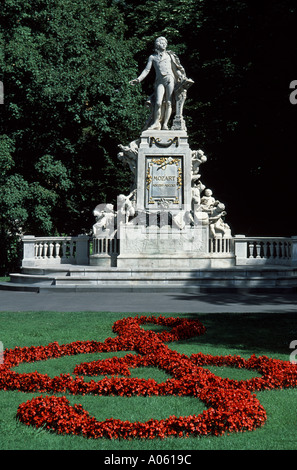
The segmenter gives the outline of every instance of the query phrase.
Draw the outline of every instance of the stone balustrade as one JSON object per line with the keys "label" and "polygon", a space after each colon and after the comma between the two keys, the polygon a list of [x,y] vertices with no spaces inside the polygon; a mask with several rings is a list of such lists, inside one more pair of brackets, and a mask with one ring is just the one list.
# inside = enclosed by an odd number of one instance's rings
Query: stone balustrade
{"label": "stone balustrade", "polygon": [[104,238],[93,238],[93,255],[98,254],[116,255],[119,254],[119,240],[116,238],[110,238],[112,239]]}
{"label": "stone balustrade", "polygon": [[223,255],[234,254],[234,239],[231,237],[219,237],[217,238],[210,238],[209,241],[209,254],[212,255]]}
{"label": "stone balustrade", "polygon": [[28,267],[63,264],[87,265],[89,261],[89,236],[84,235],[80,235],[76,237],[72,237],[68,236],[64,237],[37,237],[30,235],[22,237],[23,245],[23,254],[22,267]]}
{"label": "stone balustrade", "polygon": [[287,237],[246,237],[243,235],[236,235],[234,238],[234,245],[236,261],[236,265],[261,265],[268,264],[293,266],[297,264],[297,237],[285,238]]}
{"label": "stone balustrade", "polygon": [[[92,252],[90,255],[90,237],[86,235],[82,235],[75,237],[68,236],[62,237],[38,237],[27,235],[22,238],[23,242],[23,254],[22,267],[28,267],[63,264],[80,265],[85,265],[94,264],[90,260],[98,259],[95,264],[108,264],[115,267],[117,265],[116,259],[120,252],[120,241],[116,238],[92,238]],[[297,236],[293,237],[247,237],[243,235],[235,235],[235,237],[221,238],[210,238],[208,246],[209,256],[231,255],[235,255],[235,261],[236,265],[278,265],[297,266]]]}

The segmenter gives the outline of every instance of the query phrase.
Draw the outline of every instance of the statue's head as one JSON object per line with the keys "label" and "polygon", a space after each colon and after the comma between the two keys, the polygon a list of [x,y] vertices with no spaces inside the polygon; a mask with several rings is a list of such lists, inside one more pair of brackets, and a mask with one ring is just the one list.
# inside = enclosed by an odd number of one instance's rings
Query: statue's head
{"label": "statue's head", "polygon": [[158,37],[155,41],[155,49],[159,50],[160,49],[166,49],[167,45],[167,41],[166,38],[161,36],[162,37]]}

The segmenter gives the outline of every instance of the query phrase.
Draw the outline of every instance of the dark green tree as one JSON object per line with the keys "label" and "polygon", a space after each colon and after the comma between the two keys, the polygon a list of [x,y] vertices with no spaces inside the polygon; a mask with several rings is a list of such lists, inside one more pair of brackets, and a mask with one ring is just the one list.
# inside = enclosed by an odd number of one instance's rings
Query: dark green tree
{"label": "dark green tree", "polygon": [[1,79],[4,83],[5,99],[0,109],[2,116],[0,125],[2,177],[1,182],[1,204],[2,231],[13,233],[12,224],[21,225],[23,233],[32,233],[36,235],[89,232],[94,222],[92,210],[99,203],[109,200],[115,201],[116,195],[129,187],[126,176],[128,171],[117,159],[117,144],[130,142],[137,135],[143,119],[138,116],[142,109],[142,101],[137,90],[132,90],[127,82],[136,74],[136,64],[133,57],[134,41],[124,38],[125,27],[123,14],[107,0],[87,0],[81,1],[59,0],[7,0],[1,8],[0,17],[0,38],[3,46],[0,56]]}

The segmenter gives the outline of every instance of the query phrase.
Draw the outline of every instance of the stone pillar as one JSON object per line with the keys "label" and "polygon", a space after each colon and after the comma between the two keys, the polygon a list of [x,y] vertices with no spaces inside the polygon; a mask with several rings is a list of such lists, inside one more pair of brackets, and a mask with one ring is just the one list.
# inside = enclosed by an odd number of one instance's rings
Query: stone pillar
{"label": "stone pillar", "polygon": [[89,265],[89,236],[87,235],[79,235],[76,240],[76,264],[79,265]]}
{"label": "stone pillar", "polygon": [[35,240],[36,242],[35,236],[31,235],[27,235],[22,237],[23,247],[23,252],[22,267],[31,267],[35,266]]}
{"label": "stone pillar", "polygon": [[292,236],[291,238],[292,242],[291,249],[291,265],[293,266],[297,266],[297,236]]}
{"label": "stone pillar", "polygon": [[247,242],[244,240],[235,240],[239,238],[241,239],[246,237],[244,236],[246,235],[236,235],[234,236],[235,248],[235,264],[238,265],[246,265],[247,259]]}

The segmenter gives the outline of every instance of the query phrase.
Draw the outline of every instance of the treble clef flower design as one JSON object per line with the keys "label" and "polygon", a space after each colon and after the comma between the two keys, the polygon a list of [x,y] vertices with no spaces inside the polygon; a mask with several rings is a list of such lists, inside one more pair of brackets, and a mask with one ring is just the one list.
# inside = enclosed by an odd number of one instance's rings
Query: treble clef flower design
{"label": "treble clef flower design", "polygon": [[[219,435],[226,433],[242,431],[251,431],[263,425],[267,417],[265,410],[257,398],[252,392],[265,389],[297,387],[297,365],[289,362],[253,355],[248,359],[244,359],[239,356],[212,356],[201,353],[188,356],[177,352],[169,348],[166,343],[187,339],[204,334],[206,330],[201,321],[160,316],[138,316],[121,319],[113,324],[113,331],[118,335],[103,342],[91,341],[81,341],[60,345],[56,341],[45,346],[19,347],[4,351],[4,364],[0,365],[0,389],[47,393],[52,395],[36,397],[20,405],[17,411],[17,418],[27,426],[42,427],[60,434],[70,434],[96,439],[104,437],[115,439],[145,438],[150,439],[158,438],[192,436]],[[126,396],[173,395],[196,397],[209,407],[200,414],[182,417],[171,416],[165,419],[151,419],[145,422],[133,422],[110,418],[104,421],[99,421],[93,417],[79,404],[72,406],[66,396],[54,396],[55,392],[80,396],[85,394]],[[69,374],[63,374],[52,378],[47,375],[36,372],[24,374],[11,370],[21,363],[86,353],[110,352],[129,351],[124,357],[117,357],[78,364],[74,370],[75,377]],[[260,372],[261,376],[241,381],[226,379],[217,376],[206,368],[210,365],[226,365],[250,369]],[[155,367],[163,370],[172,377],[160,384],[152,379],[131,378],[130,370],[139,367]],[[171,328],[158,333],[141,327],[145,324],[156,324]],[[105,375],[100,381],[84,381],[84,375],[92,376]],[[106,375],[113,375],[109,379]]]}

